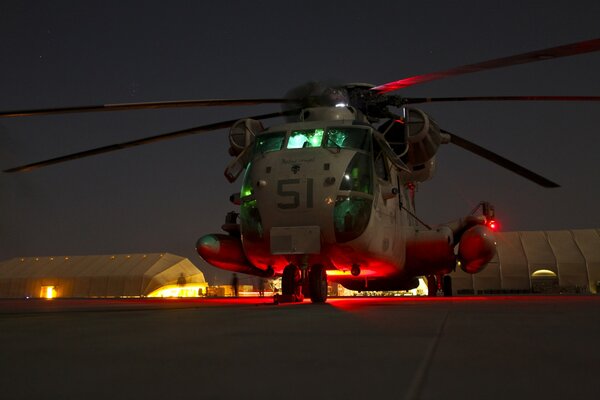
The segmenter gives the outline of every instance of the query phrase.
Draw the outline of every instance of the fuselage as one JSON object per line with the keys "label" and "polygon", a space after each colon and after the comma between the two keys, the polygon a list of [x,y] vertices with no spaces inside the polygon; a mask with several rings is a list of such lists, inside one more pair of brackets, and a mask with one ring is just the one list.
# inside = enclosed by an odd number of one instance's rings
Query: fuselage
{"label": "fuselage", "polygon": [[240,195],[239,235],[206,235],[198,241],[198,252],[210,263],[224,269],[264,276],[280,275],[288,265],[310,268],[315,264],[325,267],[329,279],[354,289],[390,290],[415,287],[417,276],[448,273],[455,268],[457,259],[454,250],[458,231],[467,229],[466,224],[454,229],[444,225],[432,228],[418,221],[414,214],[414,182],[429,179],[436,160],[433,156],[424,164],[407,167],[389,146],[384,136],[366,121],[344,111],[331,108],[317,110],[317,119],[271,127],[257,134],[246,155],[246,165]]}
{"label": "fuselage", "polygon": [[[271,268],[279,274],[287,264],[305,265],[322,264],[328,268],[331,280],[361,280],[383,278],[402,278],[406,257],[406,244],[417,230],[416,221],[401,208],[412,209],[407,189],[400,180],[399,172],[391,167],[374,137],[374,130],[369,124],[357,124],[353,119],[296,123],[273,127],[256,137],[253,155],[245,173],[241,196],[241,229],[244,252],[251,263],[261,269]],[[358,267],[361,273],[352,277],[351,269]]]}

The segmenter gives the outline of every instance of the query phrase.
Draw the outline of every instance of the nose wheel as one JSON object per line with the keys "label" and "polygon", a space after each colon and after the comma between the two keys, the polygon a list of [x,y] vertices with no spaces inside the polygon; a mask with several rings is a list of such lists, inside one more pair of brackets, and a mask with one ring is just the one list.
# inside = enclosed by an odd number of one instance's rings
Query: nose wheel
{"label": "nose wheel", "polygon": [[313,265],[310,269],[308,279],[309,277],[309,282],[310,298],[313,303],[323,303],[326,301],[328,288],[327,283],[327,277],[325,268],[321,265]]}
{"label": "nose wheel", "polygon": [[301,271],[296,265],[290,264],[284,268],[282,276],[282,295],[277,297],[275,300],[276,303],[281,302],[298,302],[303,301],[304,297],[301,290],[302,288]]}
{"label": "nose wheel", "polygon": [[282,294],[274,297],[275,304],[279,303],[300,302],[304,300],[304,296],[302,290],[304,286],[308,295],[313,303],[322,303],[326,301],[328,288],[326,271],[324,266],[318,264],[314,265],[309,269],[308,274],[303,274],[300,268],[293,264],[289,264],[284,268],[282,276]]}

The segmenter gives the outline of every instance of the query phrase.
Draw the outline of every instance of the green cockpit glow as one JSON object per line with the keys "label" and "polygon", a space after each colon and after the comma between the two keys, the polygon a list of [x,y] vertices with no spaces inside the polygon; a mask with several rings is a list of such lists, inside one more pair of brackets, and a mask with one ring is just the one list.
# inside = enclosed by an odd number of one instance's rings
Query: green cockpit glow
{"label": "green cockpit glow", "polygon": [[246,169],[244,178],[242,186],[240,193],[240,197],[243,198],[249,196],[251,196],[253,193],[252,189],[251,172],[252,163],[249,163]]}
{"label": "green cockpit glow", "polygon": [[370,149],[369,131],[367,129],[354,127],[350,128],[345,127],[343,128],[330,128],[327,130],[326,147],[348,148],[369,151]]}
{"label": "green cockpit glow", "polygon": [[324,129],[318,129],[313,129],[292,131],[287,145],[287,149],[309,148],[316,147],[320,147],[323,137],[324,133]]}
{"label": "green cockpit glow", "polygon": [[372,203],[372,199],[350,196],[338,196],[334,208],[334,225],[336,241],[340,243],[349,241],[354,239],[361,235],[367,227],[370,217]]}
{"label": "green cockpit glow", "polygon": [[252,188],[247,186],[243,186],[242,189],[241,193],[241,197],[244,197],[252,195]]}
{"label": "green cockpit glow", "polygon": [[255,143],[255,153],[262,154],[266,152],[277,151],[281,150],[285,137],[285,132],[276,132],[257,136]]}
{"label": "green cockpit glow", "polygon": [[257,201],[255,200],[246,201],[242,203],[240,211],[241,228],[243,237],[248,240],[260,240],[263,236],[263,229],[261,216],[257,205]]}
{"label": "green cockpit glow", "polygon": [[372,179],[372,170],[370,157],[366,154],[357,152],[353,157],[348,166],[340,183],[340,190],[345,191],[352,191],[361,192],[367,194],[373,194]]}

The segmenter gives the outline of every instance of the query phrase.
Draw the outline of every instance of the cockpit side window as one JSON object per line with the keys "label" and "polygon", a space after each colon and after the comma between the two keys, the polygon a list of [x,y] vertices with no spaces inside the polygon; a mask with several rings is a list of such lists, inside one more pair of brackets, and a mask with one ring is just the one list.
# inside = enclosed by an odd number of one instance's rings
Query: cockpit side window
{"label": "cockpit side window", "polygon": [[329,128],[326,135],[325,146],[329,148],[337,147],[338,148],[345,148],[362,150],[368,152],[370,149],[370,140],[369,130],[367,129],[352,127],[341,127],[339,128]]}
{"label": "cockpit side window", "polygon": [[273,133],[269,133],[257,136],[255,140],[255,153],[262,154],[268,152],[277,151],[281,150],[285,138],[286,132],[275,132]]}
{"label": "cockpit side window", "polygon": [[324,133],[324,129],[308,129],[306,130],[293,130],[290,135],[287,145],[287,149],[311,148],[316,147],[321,147],[321,145]]}
{"label": "cockpit side window", "polygon": [[369,155],[364,153],[356,152],[353,157],[348,166],[341,181],[339,189],[342,191],[350,191],[361,192],[367,194],[372,194],[373,192],[371,163]]}
{"label": "cockpit side window", "polygon": [[374,141],[373,145],[373,149],[374,163],[375,173],[377,177],[383,180],[389,180],[389,175],[387,163],[385,158],[384,153],[377,141]]}

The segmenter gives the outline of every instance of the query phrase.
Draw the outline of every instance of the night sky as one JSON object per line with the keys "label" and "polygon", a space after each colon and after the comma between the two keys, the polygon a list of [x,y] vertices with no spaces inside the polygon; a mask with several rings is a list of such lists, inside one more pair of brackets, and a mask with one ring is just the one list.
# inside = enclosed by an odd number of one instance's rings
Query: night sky
{"label": "night sky", "polygon": [[[341,2],[228,1],[208,2],[176,1],[25,1],[0,3],[0,110],[10,110],[130,102],[216,98],[282,97],[289,89],[308,81],[387,83],[397,79],[524,52],[600,37],[600,4],[597,0],[561,2],[535,1],[395,1]],[[229,195],[239,191],[240,181],[229,185],[222,173],[229,160],[227,129],[52,166],[28,173],[0,174],[0,261],[18,256],[33,256],[169,252],[187,257],[203,270],[210,283],[224,283],[230,274],[209,266],[195,254],[195,240],[204,234],[219,232],[226,213],[237,208],[228,201]],[[495,204],[502,231],[600,228],[599,103],[486,102],[422,105],[443,128],[488,148],[562,185],[559,189],[545,189],[457,147],[445,145],[438,154],[437,177],[418,186],[417,214],[430,225],[466,216],[479,201],[487,200]],[[0,169],[4,169],[73,152],[218,121],[278,110],[277,106],[134,111],[4,119],[0,120]],[[395,93],[409,96],[544,95],[600,95],[600,52],[433,81]]]}

